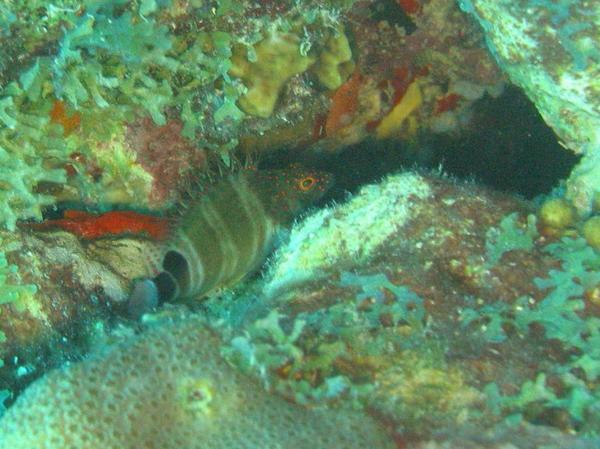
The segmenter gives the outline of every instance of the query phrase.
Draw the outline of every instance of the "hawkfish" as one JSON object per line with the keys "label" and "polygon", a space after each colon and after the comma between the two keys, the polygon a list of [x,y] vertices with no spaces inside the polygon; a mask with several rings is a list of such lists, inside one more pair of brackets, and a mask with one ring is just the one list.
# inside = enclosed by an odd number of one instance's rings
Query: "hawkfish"
{"label": "hawkfish", "polygon": [[323,196],[333,184],[333,176],[327,172],[306,169],[295,166],[288,169],[272,170],[242,170],[221,179],[190,203],[176,224],[172,226],[171,236],[161,248],[157,273],[150,284],[145,280],[135,285],[130,302],[138,310],[143,296],[153,304],[158,296],[160,302],[205,297],[216,291],[233,286],[261,266],[272,249],[277,236],[281,230],[286,228],[300,212]]}

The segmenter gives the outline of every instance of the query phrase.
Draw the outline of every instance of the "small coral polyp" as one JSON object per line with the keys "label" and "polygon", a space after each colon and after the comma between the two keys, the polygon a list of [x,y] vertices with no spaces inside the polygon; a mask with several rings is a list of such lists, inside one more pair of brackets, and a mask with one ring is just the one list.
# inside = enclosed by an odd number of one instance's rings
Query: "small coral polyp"
{"label": "small coral polyp", "polygon": [[576,215],[575,210],[569,201],[568,201],[563,198],[552,198],[546,201],[545,201],[540,209],[539,214],[541,224],[557,230],[562,230],[574,226],[576,221]]}
{"label": "small coral polyp", "polygon": [[214,400],[215,390],[212,380],[207,378],[199,378],[195,379],[186,379],[182,381],[179,390],[180,399],[183,405],[183,408],[195,414],[204,415],[209,415],[211,412],[210,404]]}

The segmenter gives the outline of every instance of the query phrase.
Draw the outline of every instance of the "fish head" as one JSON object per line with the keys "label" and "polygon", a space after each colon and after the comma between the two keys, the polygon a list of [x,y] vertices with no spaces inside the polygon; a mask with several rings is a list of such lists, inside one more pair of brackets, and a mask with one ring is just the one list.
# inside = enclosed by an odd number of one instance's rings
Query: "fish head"
{"label": "fish head", "polygon": [[334,175],[325,171],[305,168],[298,166],[293,166],[289,168],[281,170],[273,170],[278,173],[273,177],[275,194],[273,198],[280,208],[289,215],[293,216],[320,199],[327,193],[334,183]]}

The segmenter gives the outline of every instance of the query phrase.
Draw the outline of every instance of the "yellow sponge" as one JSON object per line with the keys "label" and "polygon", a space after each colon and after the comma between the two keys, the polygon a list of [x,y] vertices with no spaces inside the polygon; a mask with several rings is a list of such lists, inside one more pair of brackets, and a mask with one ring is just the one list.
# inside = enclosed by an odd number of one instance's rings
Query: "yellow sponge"
{"label": "yellow sponge", "polygon": [[344,32],[343,27],[339,27],[336,33],[328,39],[322,52],[320,53],[317,61],[311,69],[321,84],[331,90],[336,89],[342,85],[350,75],[354,69],[354,64],[352,61],[352,52],[347,38]]}
{"label": "yellow sponge", "polygon": [[315,61],[315,56],[302,55],[300,51],[300,39],[295,33],[274,33],[255,45],[256,60],[252,63],[247,60],[245,47],[235,48],[231,59],[232,65],[228,73],[243,80],[249,90],[239,99],[239,106],[246,113],[265,118],[272,114],[281,89],[285,83],[293,76],[307,70]]}
{"label": "yellow sponge", "polygon": [[156,329],[81,362],[50,373],[30,386],[0,420],[0,449],[220,449],[285,447],[289,449],[347,448],[390,448],[394,446],[377,424],[370,417],[355,411],[309,410],[264,391],[261,385],[238,373],[219,356],[220,341],[199,318],[189,318],[170,324],[157,325]]}

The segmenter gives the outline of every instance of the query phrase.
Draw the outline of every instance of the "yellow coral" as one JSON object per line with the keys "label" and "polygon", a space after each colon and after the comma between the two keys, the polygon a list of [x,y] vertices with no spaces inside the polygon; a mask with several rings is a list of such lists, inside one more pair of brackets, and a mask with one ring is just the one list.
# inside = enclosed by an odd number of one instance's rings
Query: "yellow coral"
{"label": "yellow coral", "polygon": [[248,90],[239,100],[239,106],[246,113],[266,118],[272,114],[280,92],[284,84],[293,76],[307,70],[316,60],[315,56],[301,54],[300,49],[301,39],[295,33],[274,33],[255,45],[256,60],[250,63],[246,56],[246,47],[235,47],[231,60],[232,66],[228,73],[243,80]]}

